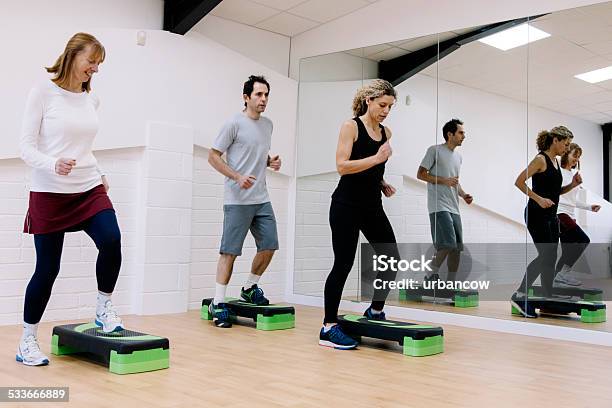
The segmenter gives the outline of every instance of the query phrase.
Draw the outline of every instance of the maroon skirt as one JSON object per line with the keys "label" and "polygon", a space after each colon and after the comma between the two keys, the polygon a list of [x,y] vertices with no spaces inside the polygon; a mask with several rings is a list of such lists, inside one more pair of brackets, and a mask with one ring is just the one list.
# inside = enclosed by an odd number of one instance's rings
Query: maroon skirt
{"label": "maroon skirt", "polygon": [[104,186],[101,184],[92,189],[81,193],[61,193],[39,192],[30,192],[29,201],[29,207],[24,224],[24,232],[32,234],[43,234],[61,231],[67,231],[98,213],[99,212],[108,209],[113,209],[112,204],[105,190]]}
{"label": "maroon skirt", "polygon": [[559,213],[558,216],[560,227],[560,233],[565,233],[569,231],[573,230],[578,227],[576,220],[571,217],[567,214],[563,213]]}

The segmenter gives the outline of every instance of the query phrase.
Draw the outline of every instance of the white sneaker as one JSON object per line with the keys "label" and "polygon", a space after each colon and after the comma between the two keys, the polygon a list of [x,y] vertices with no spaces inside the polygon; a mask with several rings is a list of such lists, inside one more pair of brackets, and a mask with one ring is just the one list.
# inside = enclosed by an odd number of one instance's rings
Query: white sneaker
{"label": "white sneaker", "polygon": [[560,271],[555,277],[553,284],[557,286],[581,286],[582,282],[574,278],[570,275],[569,276],[569,272]]}
{"label": "white sneaker", "polygon": [[101,310],[97,310],[96,315],[95,324],[100,327],[101,327],[104,332],[109,333],[118,331],[123,330],[122,320],[117,314],[110,300],[107,300],[104,306]]}
{"label": "white sneaker", "polygon": [[43,353],[41,351],[36,338],[34,335],[29,335],[21,340],[19,344],[18,349],[16,356],[16,361],[20,362],[26,365],[33,366],[40,366],[49,364],[49,360],[47,356]]}

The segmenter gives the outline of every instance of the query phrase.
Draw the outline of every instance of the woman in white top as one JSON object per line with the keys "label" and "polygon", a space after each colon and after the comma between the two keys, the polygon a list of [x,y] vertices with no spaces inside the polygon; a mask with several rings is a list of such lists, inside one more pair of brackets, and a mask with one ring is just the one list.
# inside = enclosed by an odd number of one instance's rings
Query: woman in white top
{"label": "woman in white top", "polygon": [[[591,241],[586,234],[576,222],[575,209],[579,208],[596,212],[601,208],[599,205],[580,202],[577,197],[578,189],[574,189],[560,196],[558,208],[558,215],[560,226],[560,238],[562,250],[562,254],[557,264],[556,269],[557,273],[554,280],[555,284],[560,285],[579,286],[583,283],[570,275],[573,265],[582,254]],[[569,149],[561,158],[561,169],[564,185],[570,183],[573,177],[572,169],[579,168],[579,161],[581,157],[582,150],[578,144],[572,143]]]}
{"label": "woman in white top", "polygon": [[24,113],[21,144],[21,158],[33,168],[32,172],[28,210],[24,224],[24,232],[33,234],[36,253],[36,269],[26,289],[24,304],[24,328],[15,359],[27,365],[47,365],[49,358],[41,352],[36,338],[38,326],[50,297],[53,284],[59,272],[64,236],[66,232],[84,231],[91,237],[99,251],[96,266],[98,293],[95,322],[105,332],[122,330],[122,321],[114,310],[110,298],[117,280],[121,264],[121,251],[120,232],[114,210],[107,193],[108,183],[92,152],[92,147],[98,128],[98,99],[91,94],[91,79],[105,58],[105,49],[96,38],[87,33],[77,33],[68,42],[63,52],[52,67],[46,69],[55,76],[30,90]]}

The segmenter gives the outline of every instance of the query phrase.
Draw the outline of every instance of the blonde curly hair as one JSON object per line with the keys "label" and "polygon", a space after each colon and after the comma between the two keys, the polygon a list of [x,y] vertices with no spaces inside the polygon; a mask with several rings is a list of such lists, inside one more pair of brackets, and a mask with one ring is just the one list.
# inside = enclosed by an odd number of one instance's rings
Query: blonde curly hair
{"label": "blonde curly hair", "polygon": [[553,128],[551,131],[543,130],[539,132],[536,140],[536,144],[539,151],[546,151],[552,144],[555,139],[562,141],[573,138],[573,133],[565,127],[562,126]]}
{"label": "blonde curly hair", "polygon": [[366,100],[372,100],[385,95],[391,96],[397,99],[397,94],[391,83],[385,80],[380,79],[376,79],[358,90],[354,97],[352,106],[353,114],[356,117],[363,115],[367,112],[367,105]]}

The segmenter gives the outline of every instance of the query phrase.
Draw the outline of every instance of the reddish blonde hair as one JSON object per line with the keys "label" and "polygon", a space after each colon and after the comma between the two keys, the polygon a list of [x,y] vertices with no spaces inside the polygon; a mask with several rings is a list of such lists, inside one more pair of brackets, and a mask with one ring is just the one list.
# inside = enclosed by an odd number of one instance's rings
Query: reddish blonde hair
{"label": "reddish blonde hair", "polygon": [[[59,56],[54,64],[50,67],[45,67],[48,72],[56,75],[51,80],[61,87],[65,88],[69,83],[74,63],[75,57],[89,45],[91,45],[94,53],[94,57],[101,63],[105,58],[105,50],[102,44],[91,34],[79,32],[72,36],[66,45],[64,52]],[[82,82],[82,90],[89,93],[91,89],[91,78],[86,82]]]}

